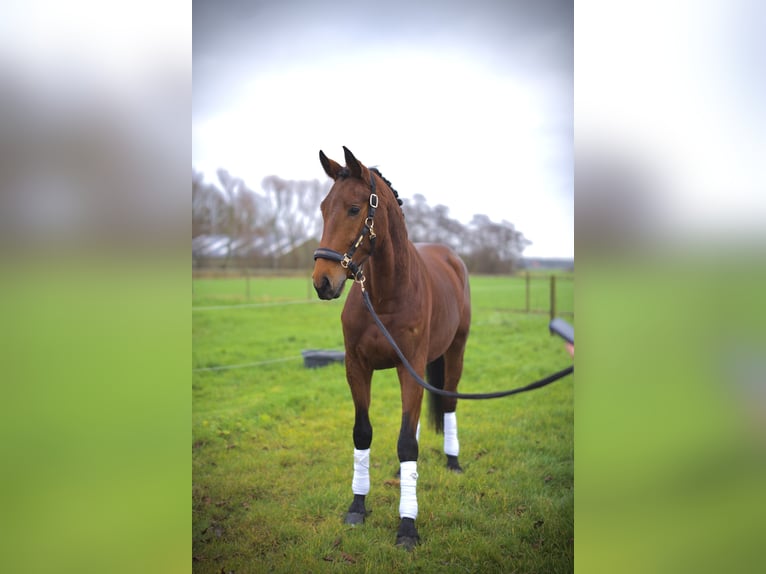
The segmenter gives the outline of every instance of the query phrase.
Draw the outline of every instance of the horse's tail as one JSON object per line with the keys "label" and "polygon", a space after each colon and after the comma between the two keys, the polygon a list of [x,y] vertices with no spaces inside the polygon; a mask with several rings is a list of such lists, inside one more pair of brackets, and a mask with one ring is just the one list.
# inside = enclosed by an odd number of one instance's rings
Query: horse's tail
{"label": "horse's tail", "polygon": [[[432,392],[428,392],[430,421],[438,435],[443,433],[444,408],[441,396]],[[432,362],[427,364],[426,373],[428,381],[431,385],[439,389],[443,389],[445,380],[444,357],[440,356]]]}

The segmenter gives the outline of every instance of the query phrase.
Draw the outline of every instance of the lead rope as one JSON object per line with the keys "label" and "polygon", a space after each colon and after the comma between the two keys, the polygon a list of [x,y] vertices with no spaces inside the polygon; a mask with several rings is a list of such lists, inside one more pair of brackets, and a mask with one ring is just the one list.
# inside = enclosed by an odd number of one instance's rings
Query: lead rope
{"label": "lead rope", "polygon": [[533,390],[546,386],[574,372],[574,366],[571,365],[542,379],[533,382],[525,386],[509,390],[490,393],[460,393],[448,391],[434,387],[420,377],[410,364],[378,316],[373,307],[364,285],[365,279],[362,273],[356,280],[360,286],[364,302],[374,321],[393,348],[403,364],[419,385],[431,392],[442,396],[461,399],[487,399],[498,398]]}

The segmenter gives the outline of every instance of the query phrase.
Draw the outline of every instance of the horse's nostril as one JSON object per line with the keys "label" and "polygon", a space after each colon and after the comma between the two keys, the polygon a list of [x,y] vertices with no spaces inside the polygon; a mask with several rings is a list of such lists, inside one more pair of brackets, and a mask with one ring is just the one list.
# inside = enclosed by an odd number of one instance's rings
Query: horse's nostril
{"label": "horse's nostril", "polygon": [[331,286],[329,278],[325,274],[315,286],[315,289],[320,298],[324,299],[328,298],[329,294],[331,291]]}

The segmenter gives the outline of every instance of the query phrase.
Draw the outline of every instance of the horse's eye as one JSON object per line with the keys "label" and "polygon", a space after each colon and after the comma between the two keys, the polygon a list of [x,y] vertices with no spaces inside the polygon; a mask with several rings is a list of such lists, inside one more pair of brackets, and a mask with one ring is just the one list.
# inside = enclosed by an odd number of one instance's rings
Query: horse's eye
{"label": "horse's eye", "polygon": [[358,206],[353,206],[349,208],[348,213],[349,216],[353,216],[358,215],[360,211],[360,207]]}

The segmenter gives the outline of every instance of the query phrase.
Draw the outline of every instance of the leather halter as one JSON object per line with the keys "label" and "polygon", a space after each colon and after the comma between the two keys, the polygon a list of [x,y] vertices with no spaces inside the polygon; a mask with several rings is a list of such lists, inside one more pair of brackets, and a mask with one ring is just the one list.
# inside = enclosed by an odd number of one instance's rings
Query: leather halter
{"label": "leather halter", "polygon": [[320,247],[314,251],[314,261],[320,258],[339,262],[343,268],[349,270],[352,278],[356,281],[361,282],[365,281],[362,268],[363,262],[355,263],[352,259],[356,251],[363,241],[366,236],[369,235],[370,245],[370,251],[368,258],[373,254],[375,243],[376,235],[374,231],[374,215],[378,205],[378,196],[376,193],[376,186],[373,174],[374,173],[370,172],[370,185],[371,191],[369,199],[368,212],[362,229],[358,238],[352,242],[348,250],[343,254],[328,248]]}

